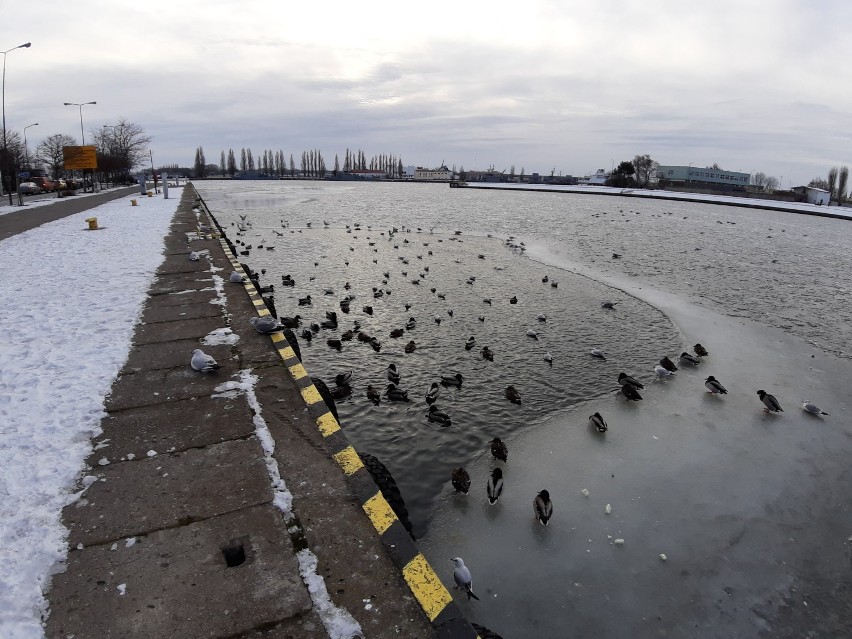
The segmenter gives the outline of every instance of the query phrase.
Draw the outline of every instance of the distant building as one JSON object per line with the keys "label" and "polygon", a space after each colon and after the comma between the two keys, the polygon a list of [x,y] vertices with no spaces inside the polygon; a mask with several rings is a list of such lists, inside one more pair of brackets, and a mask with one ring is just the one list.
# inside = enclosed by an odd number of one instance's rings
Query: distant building
{"label": "distant building", "polygon": [[677,184],[695,183],[746,187],[750,184],[750,173],[727,171],[721,169],[705,168],[694,166],[659,166],[657,176],[659,180]]}
{"label": "distant building", "polygon": [[407,180],[411,180],[415,179],[415,176],[417,167],[413,165],[409,165],[404,167],[403,171],[402,178]]}
{"label": "distant building", "polygon": [[604,169],[598,169],[593,175],[589,175],[577,178],[577,184],[582,185],[605,185],[611,174],[606,172]]}
{"label": "distant building", "polygon": [[791,191],[795,193],[801,197],[803,202],[820,205],[829,205],[830,192],[826,190],[818,188],[805,186],[791,187]]}
{"label": "distant building", "polygon": [[387,176],[387,172],[380,170],[352,170],[347,173],[352,176],[357,178],[366,179],[385,179]]}
{"label": "distant building", "polygon": [[445,165],[434,169],[429,169],[418,167],[415,169],[414,180],[425,181],[450,181],[452,177],[452,173]]}

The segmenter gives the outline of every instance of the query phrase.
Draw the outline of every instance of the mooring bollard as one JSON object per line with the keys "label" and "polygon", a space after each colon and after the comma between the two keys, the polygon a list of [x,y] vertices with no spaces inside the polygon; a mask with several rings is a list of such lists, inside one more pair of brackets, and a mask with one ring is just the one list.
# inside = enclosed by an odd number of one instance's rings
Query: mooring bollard
{"label": "mooring bollard", "polygon": [[97,230],[99,229],[97,219],[96,217],[90,217],[92,218],[87,218],[86,221],[88,224],[88,230]]}

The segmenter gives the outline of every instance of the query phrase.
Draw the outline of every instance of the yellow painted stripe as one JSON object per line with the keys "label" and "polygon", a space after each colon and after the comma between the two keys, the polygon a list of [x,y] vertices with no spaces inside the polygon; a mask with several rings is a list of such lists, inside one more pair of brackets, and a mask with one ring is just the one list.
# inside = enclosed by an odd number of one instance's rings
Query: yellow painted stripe
{"label": "yellow painted stripe", "polygon": [[260,299],[252,299],[253,304],[256,306],[265,307],[265,303]]}
{"label": "yellow painted stripe", "polygon": [[279,332],[280,333],[273,333],[271,336],[273,343],[279,343],[283,341],[286,342],[286,339],[283,334]]}
{"label": "yellow painted stripe", "polygon": [[301,389],[301,393],[305,401],[308,405],[312,405],[323,401],[321,396],[315,386],[312,384],[305,388]]}
{"label": "yellow painted stripe", "polygon": [[[294,380],[298,380],[308,376],[308,374],[301,363],[299,363],[289,368]],[[285,360],[291,357],[296,356],[291,349],[280,349],[279,352]],[[286,355],[285,352],[289,350],[290,355]]]}
{"label": "yellow painted stripe", "polygon": [[330,412],[326,412],[316,420],[317,425],[319,428],[323,437],[327,437],[340,430],[340,425]]}
{"label": "yellow painted stripe", "polygon": [[408,585],[431,622],[435,619],[453,599],[422,554],[418,553],[403,569],[403,575]]}
{"label": "yellow painted stripe", "polygon": [[382,492],[378,492],[363,504],[363,508],[369,517],[374,527],[381,536],[398,518],[381,493]]}
{"label": "yellow painted stripe", "polygon": [[335,454],[334,457],[340,466],[347,475],[351,475],[363,467],[363,463],[357,453],[352,446],[350,446]]}
{"label": "yellow painted stripe", "polygon": [[270,313],[266,307],[265,309],[265,305],[264,303],[264,308],[259,308],[257,311],[258,316],[262,316],[261,317],[270,315]]}

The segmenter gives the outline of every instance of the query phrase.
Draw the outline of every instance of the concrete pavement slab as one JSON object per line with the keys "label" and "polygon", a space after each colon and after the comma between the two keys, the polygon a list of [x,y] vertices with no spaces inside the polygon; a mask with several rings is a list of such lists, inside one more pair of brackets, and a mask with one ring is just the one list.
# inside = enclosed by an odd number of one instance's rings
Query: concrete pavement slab
{"label": "concrete pavement slab", "polygon": [[103,433],[98,441],[108,444],[94,452],[88,464],[96,469],[98,460],[105,457],[112,462],[120,461],[129,455],[142,460],[149,450],[178,452],[226,441],[246,438],[254,433],[255,427],[244,395],[232,398],[220,397],[200,397],[111,413],[102,422]]}
{"label": "concrete pavement slab", "polygon": [[[101,466],[96,462],[92,471],[99,479],[91,484],[80,501],[65,508],[63,518],[70,531],[69,542],[72,547],[82,544],[86,546],[182,525],[271,501],[272,491],[260,444],[254,436],[243,440],[237,440],[179,452],[158,451],[155,456]],[[126,491],[129,486],[136,487],[132,496]]]}
{"label": "concrete pavement slab", "polygon": [[216,359],[218,363],[229,370],[236,370],[239,366],[239,360],[230,345],[204,345],[197,339],[180,340],[134,346],[131,350],[123,372],[124,374],[161,369],[180,368],[186,367],[190,359],[192,351],[199,348]]}
{"label": "concrete pavement slab", "polygon": [[231,370],[231,363],[228,359],[220,362],[222,369],[213,373],[203,373],[193,370],[189,364],[190,354],[186,354],[186,365],[185,369],[145,370],[137,373],[120,375],[105,402],[106,411],[110,412],[190,398],[212,395],[218,385],[230,380],[230,375],[237,370]]}
{"label": "concrete pavement slab", "polygon": [[161,323],[153,325],[138,324],[134,337],[134,342],[139,345],[150,343],[187,339],[201,339],[210,332],[226,325],[224,318],[220,316],[216,317],[203,317],[183,319],[180,321]]}
{"label": "concrete pavement slab", "polygon": [[147,305],[143,313],[141,321],[146,324],[161,322],[171,322],[202,318],[223,317],[221,306],[210,304],[208,300],[207,302],[197,302],[193,304],[185,304],[179,307],[172,305],[158,305],[154,303]]}
{"label": "concrete pavement slab", "polygon": [[[203,302],[210,303],[217,298],[217,292],[211,287],[205,287],[201,289],[185,289],[185,288],[162,292],[159,294],[150,295],[146,303],[146,308],[151,305],[155,304],[158,306],[177,306]],[[221,309],[222,304],[211,304]]]}
{"label": "concrete pavement slab", "polygon": [[250,508],[191,524],[138,537],[132,541],[121,539],[114,545],[100,545],[70,552],[66,571],[54,577],[54,588],[62,589],[64,597],[51,600],[52,613],[47,624],[46,635],[52,639],[95,637],[122,639],[232,637],[294,617],[314,633],[316,621],[311,613],[312,603],[301,580],[291,541],[278,510],[268,506]]}

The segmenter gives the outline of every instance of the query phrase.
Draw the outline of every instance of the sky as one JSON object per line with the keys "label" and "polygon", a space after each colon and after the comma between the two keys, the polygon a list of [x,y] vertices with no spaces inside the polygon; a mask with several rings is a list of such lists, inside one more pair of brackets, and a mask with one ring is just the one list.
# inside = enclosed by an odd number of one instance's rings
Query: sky
{"label": "sky", "polygon": [[72,4],[47,0],[35,16],[28,4],[0,0],[0,51],[31,41],[32,47],[8,52],[5,95],[7,129],[20,132],[28,123],[27,138],[33,146],[52,133],[80,136],[80,109],[62,103],[98,101],[82,108],[87,140],[92,130],[126,117],[149,133],[155,165],[191,166],[200,145],[208,162],[218,163],[221,150],[251,148],[256,157],[266,148],[294,156],[297,167],[303,150],[320,149],[330,169],[347,148],[397,156],[407,165],[448,167],[584,175],[645,153],[662,164],[707,166],[717,162],[723,169],[776,176],[784,188],[804,183],[852,160],[849,127],[852,97],[848,60],[852,57],[852,39],[843,36],[852,20],[852,4],[841,0],[765,0],[688,3],[671,0],[507,3],[503,1],[420,4],[387,1],[295,3],[266,0],[184,2],[83,0]]}

